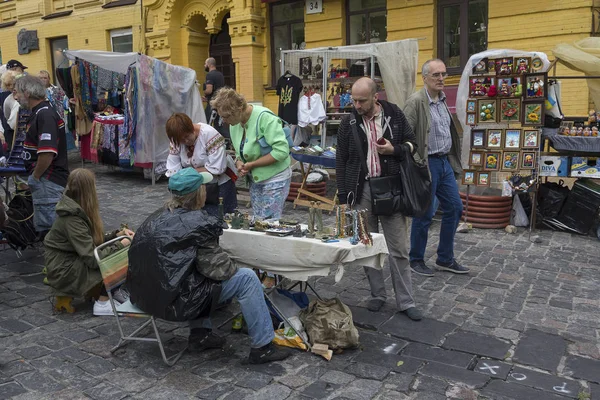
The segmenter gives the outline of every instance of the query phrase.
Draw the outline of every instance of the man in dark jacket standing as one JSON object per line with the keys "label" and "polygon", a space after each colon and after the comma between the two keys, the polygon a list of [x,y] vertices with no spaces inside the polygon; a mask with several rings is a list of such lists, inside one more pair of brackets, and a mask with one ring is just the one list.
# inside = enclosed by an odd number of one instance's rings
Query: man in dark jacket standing
{"label": "man in dark jacket standing", "polygon": [[[455,177],[462,173],[460,158],[460,143],[457,131],[446,103],[446,97],[443,91],[444,80],[447,76],[446,67],[442,60],[432,59],[423,64],[422,73],[424,88],[410,96],[404,108],[405,114],[416,136],[419,155],[423,160],[427,160],[431,176],[431,188],[433,196],[437,197],[443,211],[436,263],[438,269],[460,274],[468,273],[469,269],[459,264],[454,257],[454,237],[461,218],[463,209]],[[413,218],[411,233],[410,263],[413,272],[425,276],[434,276],[434,271],[425,264],[424,257],[428,236],[428,231],[435,213],[434,202],[432,201],[429,209],[423,217]]]}
{"label": "man in dark jacket standing", "polygon": [[[382,224],[383,232],[389,252],[389,265],[398,309],[413,320],[421,320],[422,314],[416,307],[412,292],[411,275],[408,257],[407,218],[400,213],[395,213],[390,216],[375,216],[372,212],[369,178],[399,174],[400,161],[406,151],[416,151],[415,137],[402,111],[394,104],[378,99],[376,83],[369,78],[361,78],[353,85],[351,94],[354,107],[351,115],[342,120],[338,132],[336,158],[336,172],[339,202],[343,204],[355,202],[358,208],[369,210],[368,226],[371,232],[378,232],[378,221]],[[371,287],[371,298],[366,307],[372,311],[377,311],[385,304],[386,292],[382,270],[366,267],[364,269]],[[359,151],[363,151],[368,171],[363,170]],[[352,124],[356,127],[361,143],[359,147],[354,137]],[[385,144],[377,144],[383,137]]]}

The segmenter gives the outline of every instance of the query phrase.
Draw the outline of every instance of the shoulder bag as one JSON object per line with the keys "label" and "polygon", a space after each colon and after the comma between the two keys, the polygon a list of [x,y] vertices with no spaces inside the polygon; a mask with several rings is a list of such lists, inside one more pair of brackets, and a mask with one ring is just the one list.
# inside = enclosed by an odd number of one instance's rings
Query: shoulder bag
{"label": "shoulder bag", "polygon": [[257,118],[256,126],[256,130],[257,140],[260,146],[260,150],[261,156],[267,155],[272,152],[272,147],[267,142],[264,136],[259,136],[259,120],[263,113],[267,113],[275,116],[280,119],[283,125],[282,126],[288,146],[291,148],[293,147],[293,140],[291,134],[291,128],[288,123],[277,116],[269,110],[261,111]]}
{"label": "shoulder bag", "polygon": [[[390,215],[395,212],[399,212],[408,217],[420,217],[426,213],[432,200],[431,187],[431,179],[427,164],[423,162],[417,162],[409,149],[403,148],[404,154],[400,161],[400,173],[396,175],[369,178],[372,203],[372,211],[374,215]],[[358,148],[363,168],[368,172],[362,146],[356,126],[356,121],[353,117],[350,122]]]}
{"label": "shoulder bag", "polygon": [[[401,202],[401,190],[400,175],[392,175],[381,177],[372,177],[368,178],[370,190],[372,207],[372,214],[379,216],[387,216],[391,215],[395,212],[400,211]],[[356,143],[360,157],[362,166],[366,174],[368,174],[368,170],[360,138],[356,127],[357,123],[355,118],[351,118],[350,123]]]}

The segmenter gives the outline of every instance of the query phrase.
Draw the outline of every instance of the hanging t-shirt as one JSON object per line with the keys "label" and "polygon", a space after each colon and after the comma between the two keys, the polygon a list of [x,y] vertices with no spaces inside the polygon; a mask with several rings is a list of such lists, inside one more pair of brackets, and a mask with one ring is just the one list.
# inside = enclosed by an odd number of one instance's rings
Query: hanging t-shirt
{"label": "hanging t-shirt", "polygon": [[278,116],[290,124],[295,125],[298,123],[297,112],[298,114],[298,101],[303,88],[302,80],[296,76],[291,74],[286,74],[290,76],[283,75],[279,78],[276,89],[279,97],[279,101]]}

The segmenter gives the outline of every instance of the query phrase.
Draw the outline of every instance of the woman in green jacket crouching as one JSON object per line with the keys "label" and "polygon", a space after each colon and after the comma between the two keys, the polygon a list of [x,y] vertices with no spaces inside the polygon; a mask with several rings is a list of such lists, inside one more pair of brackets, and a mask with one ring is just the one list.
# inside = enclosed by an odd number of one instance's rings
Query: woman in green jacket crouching
{"label": "woman in green jacket crouching", "polygon": [[248,176],[250,184],[250,194],[254,217],[263,220],[281,218],[285,201],[288,195],[291,181],[290,156],[290,148],[280,118],[275,115],[267,108],[247,103],[244,97],[231,88],[221,88],[210,102],[212,110],[216,110],[223,120],[230,125],[230,138],[237,155],[236,166],[239,176]]}
{"label": "woman in green jacket crouching", "polygon": [[[56,206],[57,218],[45,238],[45,263],[48,283],[57,293],[55,308],[63,308],[70,313],[74,311],[70,303],[72,297],[89,295],[94,289],[102,284],[102,276],[94,256],[94,249],[101,244],[116,237],[125,235],[133,237],[134,233],[128,229],[104,234],[102,221],[100,217],[94,174],[88,170],[79,168],[71,172],[62,198]],[[93,311],[94,315],[114,315],[106,291],[102,285],[100,296],[94,305]],[[102,251],[100,256],[105,256],[112,252],[129,244],[129,239],[123,239],[114,246],[110,246]],[[117,301],[119,296],[114,296]]]}

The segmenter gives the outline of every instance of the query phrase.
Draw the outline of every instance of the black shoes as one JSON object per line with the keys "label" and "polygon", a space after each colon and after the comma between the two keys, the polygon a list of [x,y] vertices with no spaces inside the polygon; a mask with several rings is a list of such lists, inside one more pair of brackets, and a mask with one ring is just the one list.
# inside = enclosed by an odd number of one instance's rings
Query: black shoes
{"label": "black shoes", "polygon": [[453,259],[452,263],[447,264],[441,263],[437,261],[436,262],[437,267],[438,269],[447,271],[458,274],[466,274],[470,272],[470,269],[461,265],[455,260]]}
{"label": "black shoes", "polygon": [[428,277],[433,277],[434,275],[434,270],[433,270],[426,266],[425,262],[422,260],[417,260],[419,261],[414,261],[410,262],[410,266],[413,272],[419,275],[425,276]]}
{"label": "black shoes", "polygon": [[272,343],[270,343],[260,348],[252,348],[249,355],[248,360],[249,364],[261,364],[274,361],[280,361],[285,359],[291,355],[291,352],[286,349],[277,346]]}
{"label": "black shoes", "polygon": [[416,307],[412,307],[402,311],[407,317],[414,321],[418,321],[422,319],[422,314]]}
{"label": "black shoes", "polygon": [[385,303],[385,301],[380,299],[374,298],[369,300],[367,304],[367,308],[369,311],[376,312],[380,310]]}
{"label": "black shoes", "polygon": [[198,352],[209,349],[221,348],[225,345],[226,341],[225,337],[221,337],[212,332],[212,330],[201,328],[192,329],[188,339],[188,349],[193,352]]}

